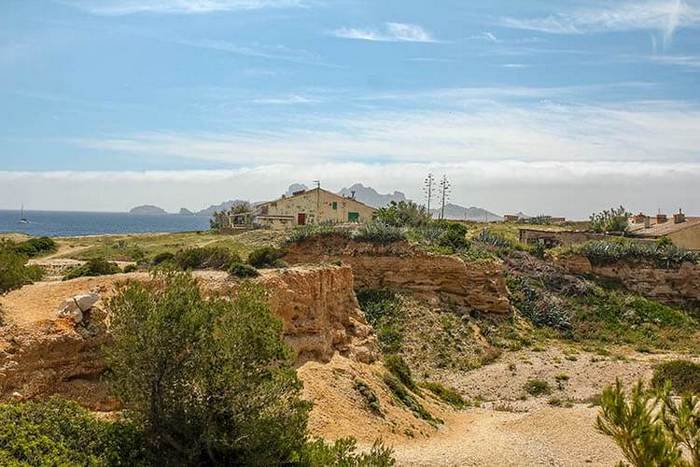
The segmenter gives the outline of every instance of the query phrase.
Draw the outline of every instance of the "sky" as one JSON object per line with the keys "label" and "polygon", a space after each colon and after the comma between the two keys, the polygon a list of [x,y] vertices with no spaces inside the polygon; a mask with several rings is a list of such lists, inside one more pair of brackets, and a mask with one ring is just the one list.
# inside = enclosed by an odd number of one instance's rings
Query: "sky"
{"label": "sky", "polygon": [[451,181],[450,202],[466,206],[479,206],[500,214],[518,212],[585,218],[594,211],[622,204],[632,211],[700,211],[700,0],[491,0],[487,2],[403,0],[1,0],[0,5],[0,209],[26,209],[124,211],[138,204],[156,204],[170,211],[198,209],[229,199],[265,200],[281,195],[292,182],[312,185],[315,179],[332,191],[359,181],[382,192],[400,191],[420,202],[425,174],[447,175]]}

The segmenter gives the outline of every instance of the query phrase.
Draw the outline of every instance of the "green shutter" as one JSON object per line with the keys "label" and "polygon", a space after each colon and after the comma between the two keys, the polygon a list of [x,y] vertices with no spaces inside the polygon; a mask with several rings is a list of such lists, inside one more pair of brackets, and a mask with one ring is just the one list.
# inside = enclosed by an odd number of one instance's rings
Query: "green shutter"
{"label": "green shutter", "polygon": [[348,221],[351,222],[358,222],[359,220],[359,213],[357,212],[348,212]]}
{"label": "green shutter", "polygon": [[333,210],[337,210],[337,202],[333,201],[335,202],[332,202],[332,208]]}

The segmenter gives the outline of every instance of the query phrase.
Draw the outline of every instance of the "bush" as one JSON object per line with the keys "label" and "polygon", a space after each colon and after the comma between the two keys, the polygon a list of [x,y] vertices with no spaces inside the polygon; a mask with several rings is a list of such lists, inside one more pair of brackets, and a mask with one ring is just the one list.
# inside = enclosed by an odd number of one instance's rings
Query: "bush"
{"label": "bush", "polygon": [[121,270],[115,263],[109,262],[101,258],[93,258],[83,265],[73,268],[64,275],[63,280],[68,280],[80,277],[89,276],[89,277],[96,276],[116,274],[121,273]]}
{"label": "bush", "polygon": [[21,242],[15,245],[14,248],[17,253],[30,258],[50,253],[57,250],[57,244],[53,239],[43,236],[45,237],[34,238]]}
{"label": "bush", "polygon": [[402,228],[378,222],[370,222],[372,223],[363,224],[358,230],[353,233],[352,238],[357,241],[364,242],[375,243],[385,245],[404,240],[407,238]]}
{"label": "bush", "polygon": [[403,336],[402,311],[400,302],[398,298],[392,291],[385,289],[362,289],[357,292],[357,299],[368,321],[375,330],[378,338],[381,350],[386,353],[395,353],[400,350],[403,340]]}
{"label": "bush", "polygon": [[588,242],[572,250],[587,257],[593,264],[598,265],[608,264],[623,260],[646,260],[654,262],[658,267],[678,267],[684,262],[700,263],[700,253],[686,250],[679,248],[672,244],[662,243],[641,242],[625,240],[611,241],[599,240]]}
{"label": "bush", "polygon": [[430,422],[438,422],[415,398],[397,377],[389,373],[384,375],[384,382],[397,400],[400,402],[413,412],[415,416]]}
{"label": "bush", "polygon": [[255,268],[264,268],[283,267],[286,265],[281,259],[284,255],[284,251],[271,247],[263,247],[253,250],[248,257],[248,263]]}
{"label": "bush", "polygon": [[389,355],[386,355],[384,359],[384,364],[387,369],[402,382],[405,386],[413,391],[417,391],[417,387],[413,379],[411,371],[404,359],[399,354],[393,354]]}
{"label": "bush", "polygon": [[424,206],[420,206],[412,201],[402,201],[398,202],[392,201],[388,206],[380,208],[375,212],[374,218],[376,222],[385,225],[396,227],[416,227],[428,224],[433,220],[431,215]]}
{"label": "bush", "polygon": [[5,244],[0,244],[0,294],[12,290],[41,279],[43,275],[43,270],[36,266],[26,266],[26,257],[19,254],[11,248],[7,248]]}
{"label": "bush", "polygon": [[249,265],[242,263],[233,263],[229,269],[229,274],[234,277],[243,278],[250,278],[259,276],[257,269]]}
{"label": "bush", "polygon": [[129,273],[138,271],[138,266],[134,264],[128,264],[130,265],[126,265],[123,270],[124,273]]}
{"label": "bush", "polygon": [[369,452],[356,454],[356,441],[352,438],[342,438],[331,444],[319,439],[307,443],[297,464],[311,466],[350,467],[389,467],[395,465],[392,449],[388,448],[380,441],[375,442]]}
{"label": "bush", "polygon": [[461,409],[467,406],[468,404],[456,390],[446,387],[439,383],[425,381],[420,385],[430,391],[443,401],[455,408]]}
{"label": "bush", "polygon": [[511,301],[516,308],[536,326],[548,326],[563,332],[569,332],[572,328],[572,314],[568,307],[546,294],[538,288],[533,286],[530,281],[520,276],[507,276],[507,283]]}
{"label": "bush", "polygon": [[444,225],[442,234],[438,241],[438,245],[444,247],[448,247],[454,250],[467,250],[470,246],[470,242],[465,238],[468,232],[468,228],[462,224],[454,222],[442,222]]}
{"label": "bush", "polygon": [[377,415],[383,416],[381,409],[380,400],[374,392],[365,382],[357,379],[354,383],[353,387],[364,399],[368,407],[371,411]]}
{"label": "bush", "polygon": [[239,255],[224,247],[199,247],[179,251],[175,254],[174,259],[177,265],[183,270],[208,269],[227,270],[231,264],[236,262],[240,263],[242,260]]}
{"label": "bush", "polygon": [[627,212],[623,206],[618,207],[620,208],[612,208],[609,210],[605,210],[599,213],[593,213],[590,217],[590,228],[596,232],[627,232],[629,223],[628,219],[631,214]]}
{"label": "bush", "polygon": [[124,422],[113,422],[96,419],[92,414],[75,403],[59,399],[53,399],[46,401],[31,401],[0,404],[0,464],[5,465],[27,466],[72,465],[148,465],[142,432],[132,424]]}
{"label": "bush", "polygon": [[332,224],[325,224],[310,224],[294,228],[287,237],[287,242],[292,243],[296,243],[304,241],[311,238],[335,235],[349,236],[350,232],[347,228],[342,228]]}
{"label": "bush", "polygon": [[309,403],[301,400],[301,384],[296,377],[291,353],[282,340],[282,324],[269,310],[263,289],[247,282],[240,287],[234,300],[203,297],[195,279],[188,274],[170,271],[156,274],[150,283],[132,283],[121,286],[109,305],[113,343],[107,352],[113,388],[133,419],[144,426],[148,442],[166,464],[273,465],[290,462],[304,449]]}
{"label": "bush", "polygon": [[518,242],[510,239],[496,232],[494,232],[488,229],[482,229],[478,236],[477,235],[476,240],[484,244],[492,246],[504,251],[524,250],[525,248]]}
{"label": "bush", "polygon": [[167,262],[174,262],[175,258],[174,254],[170,252],[163,252],[154,256],[151,261],[151,265],[156,266],[160,265]]}
{"label": "bush", "polygon": [[[627,397],[619,379],[615,385],[604,390],[600,399],[601,409],[596,421],[596,428],[601,432],[611,437],[620,448],[628,461],[635,466],[681,466],[700,465],[700,400],[697,396],[687,395],[680,399],[672,397],[666,389],[656,396],[645,389],[641,382],[634,386]],[[690,459],[684,459],[684,450]]]}
{"label": "bush", "polygon": [[529,379],[526,383],[524,387],[525,391],[529,394],[536,397],[542,395],[546,395],[551,394],[552,390],[548,382],[538,379]]}
{"label": "bush", "polygon": [[660,364],[655,367],[652,382],[652,386],[659,388],[663,388],[668,381],[673,391],[678,394],[685,393],[689,393],[700,394],[700,364],[684,360],[675,360]]}

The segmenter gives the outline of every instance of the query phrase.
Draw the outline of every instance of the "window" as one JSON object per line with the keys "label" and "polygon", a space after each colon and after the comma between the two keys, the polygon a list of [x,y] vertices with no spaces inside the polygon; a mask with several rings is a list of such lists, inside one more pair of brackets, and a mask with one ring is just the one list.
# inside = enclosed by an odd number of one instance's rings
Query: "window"
{"label": "window", "polygon": [[358,222],[359,220],[359,213],[357,212],[348,212],[348,221],[351,222]]}
{"label": "window", "polygon": [[333,201],[335,202],[332,202],[332,208],[333,210],[337,210],[337,202]]}

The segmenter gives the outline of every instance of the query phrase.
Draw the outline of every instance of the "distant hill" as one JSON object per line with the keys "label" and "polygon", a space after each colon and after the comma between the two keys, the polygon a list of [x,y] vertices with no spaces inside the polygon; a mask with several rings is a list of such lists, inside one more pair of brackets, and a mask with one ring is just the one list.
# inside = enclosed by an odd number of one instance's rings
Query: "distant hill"
{"label": "distant hill", "polygon": [[378,208],[383,207],[394,201],[398,202],[407,200],[405,194],[396,190],[391,194],[381,194],[371,187],[367,186],[367,187],[360,183],[356,183],[351,186],[340,190],[338,194],[349,197],[354,193],[355,199],[370,206]]}
{"label": "distant hill", "polygon": [[[479,207],[471,207],[467,208],[456,204],[448,203],[445,207],[445,218],[459,220],[484,221],[490,222],[493,221],[500,221],[504,219],[496,214]],[[434,218],[439,218],[440,214],[440,208],[430,210]]]}
{"label": "distant hill", "polygon": [[177,214],[182,215],[189,215],[187,216],[195,215],[195,213],[186,208],[180,208],[179,213]]}
{"label": "distant hill", "polygon": [[143,205],[132,208],[129,212],[130,214],[147,215],[165,215],[168,213],[163,209],[153,205]]}
{"label": "distant hill", "polygon": [[226,211],[232,208],[233,206],[241,204],[246,203],[246,201],[240,200],[229,200],[221,203],[217,205],[212,205],[206,208],[196,212],[195,215],[200,216],[206,216],[210,217],[213,216],[214,212]]}
{"label": "distant hill", "polygon": [[300,191],[304,191],[308,189],[306,185],[298,183],[292,183],[288,188],[286,194],[285,192],[285,196],[290,196],[294,193]]}

